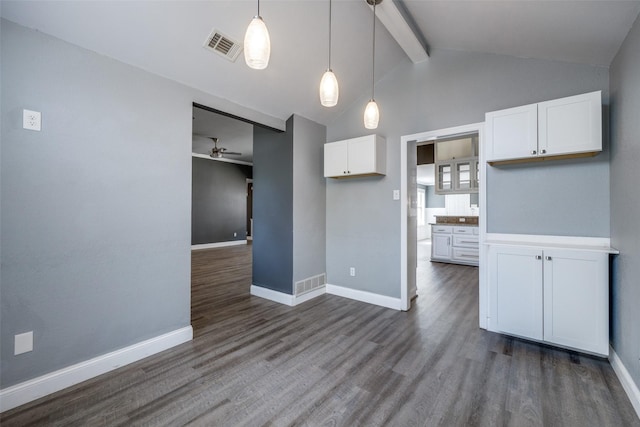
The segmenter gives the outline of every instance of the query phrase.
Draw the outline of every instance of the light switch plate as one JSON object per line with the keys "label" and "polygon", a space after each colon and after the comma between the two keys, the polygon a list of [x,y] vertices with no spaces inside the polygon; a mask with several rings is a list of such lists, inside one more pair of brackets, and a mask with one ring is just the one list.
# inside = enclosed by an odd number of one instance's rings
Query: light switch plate
{"label": "light switch plate", "polygon": [[400,191],[398,190],[393,190],[393,200],[399,200],[400,198]]}
{"label": "light switch plate", "polygon": [[14,355],[17,355],[32,351],[33,349],[33,330],[25,333],[20,334],[16,334],[14,338]]}

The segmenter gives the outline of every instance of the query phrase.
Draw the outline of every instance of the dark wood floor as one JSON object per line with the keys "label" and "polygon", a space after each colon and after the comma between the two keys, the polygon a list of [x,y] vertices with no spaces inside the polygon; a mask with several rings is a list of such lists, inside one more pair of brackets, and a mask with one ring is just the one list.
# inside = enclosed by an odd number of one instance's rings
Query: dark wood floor
{"label": "dark wood floor", "polygon": [[411,312],[398,312],[326,294],[293,308],[250,296],[251,247],[234,247],[193,252],[193,320],[195,340],[5,413],[0,419],[2,426],[57,425],[108,426],[234,426],[287,425],[328,426],[639,426],[640,422],[607,361],[478,330],[478,283],[477,268],[428,263],[424,245],[419,252],[419,296]]}

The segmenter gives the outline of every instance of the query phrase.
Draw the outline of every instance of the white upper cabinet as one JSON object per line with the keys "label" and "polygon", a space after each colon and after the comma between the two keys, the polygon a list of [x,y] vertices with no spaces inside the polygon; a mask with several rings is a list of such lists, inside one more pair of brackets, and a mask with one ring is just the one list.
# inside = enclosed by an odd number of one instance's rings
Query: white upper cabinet
{"label": "white upper cabinet", "polygon": [[486,113],[486,135],[488,150],[487,157],[487,161],[528,158],[537,154],[538,125],[537,122],[537,104],[530,105],[503,110],[494,112]]}
{"label": "white upper cabinet", "polygon": [[602,151],[602,128],[601,95],[599,91],[582,95],[545,102],[538,104],[538,144],[541,155],[561,155],[575,153],[597,152]]}
{"label": "white upper cabinet", "polygon": [[541,160],[546,158],[563,157],[578,157],[596,154],[602,150],[602,130],[601,91],[498,111],[486,113],[487,162]]}
{"label": "white upper cabinet", "polygon": [[324,144],[324,176],[334,178],[343,178],[359,176],[382,175],[386,175],[386,143],[385,139],[377,135],[366,136]]}

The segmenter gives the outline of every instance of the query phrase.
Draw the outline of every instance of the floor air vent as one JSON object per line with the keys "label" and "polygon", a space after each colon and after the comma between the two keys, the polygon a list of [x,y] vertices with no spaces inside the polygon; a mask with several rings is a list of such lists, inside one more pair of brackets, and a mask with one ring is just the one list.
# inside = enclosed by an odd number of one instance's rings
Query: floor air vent
{"label": "floor air vent", "polygon": [[315,290],[324,287],[326,284],[326,274],[324,273],[319,275],[314,276],[295,282],[295,295],[298,296]]}
{"label": "floor air vent", "polygon": [[221,33],[220,31],[213,29],[211,33],[204,43],[204,48],[212,51],[224,57],[230,61],[234,62],[242,50],[242,44],[231,38]]}

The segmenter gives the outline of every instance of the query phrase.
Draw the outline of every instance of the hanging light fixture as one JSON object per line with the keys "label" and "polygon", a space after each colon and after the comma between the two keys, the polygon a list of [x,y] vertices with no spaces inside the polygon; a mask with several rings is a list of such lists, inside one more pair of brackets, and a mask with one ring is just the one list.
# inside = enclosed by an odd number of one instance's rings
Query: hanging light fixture
{"label": "hanging light fixture", "polygon": [[268,65],[270,54],[270,37],[266,26],[260,14],[260,2],[258,1],[258,13],[251,21],[247,29],[244,40],[244,54],[246,64],[251,68],[260,70],[265,69]]}
{"label": "hanging light fixture", "polygon": [[379,117],[379,110],[374,98],[375,72],[375,30],[376,14],[375,9],[377,4],[381,3],[382,0],[366,0],[368,4],[373,5],[373,33],[372,42],[373,46],[372,51],[372,96],[365,109],[364,116],[364,126],[368,129],[375,129],[378,127]]}
{"label": "hanging light fixture", "polygon": [[337,79],[331,68],[331,31],[332,15],[331,10],[332,1],[329,0],[329,44],[328,67],[322,77],[320,84],[319,92],[321,104],[326,107],[332,107],[336,105],[339,97],[339,88]]}

